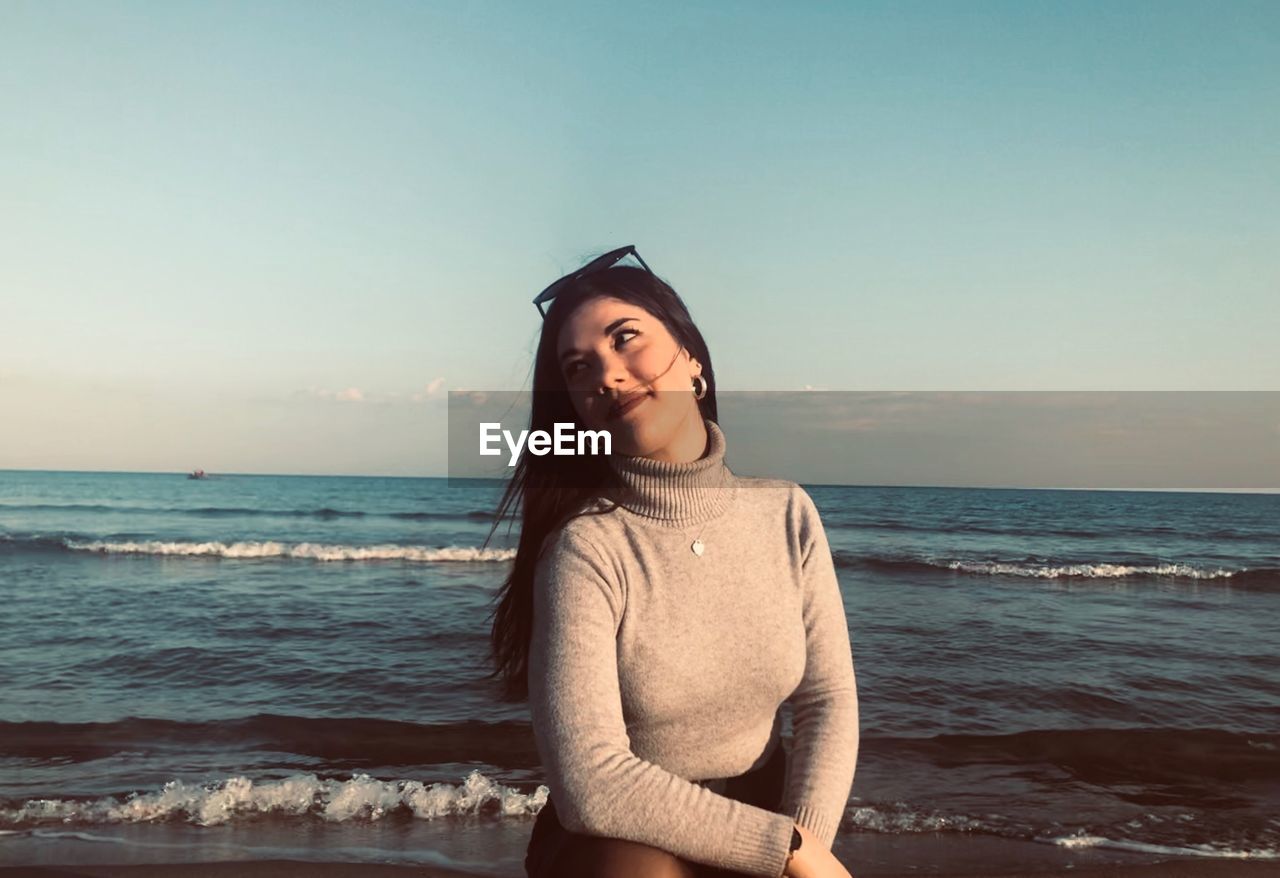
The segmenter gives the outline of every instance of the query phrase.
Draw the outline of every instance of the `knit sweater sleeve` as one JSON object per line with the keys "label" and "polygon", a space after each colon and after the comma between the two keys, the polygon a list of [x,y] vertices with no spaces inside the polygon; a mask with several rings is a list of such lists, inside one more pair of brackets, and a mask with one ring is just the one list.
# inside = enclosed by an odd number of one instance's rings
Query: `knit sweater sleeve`
{"label": "knit sweater sleeve", "polygon": [[666,850],[690,861],[769,878],[781,876],[788,855],[793,818],[720,795],[633,754],[622,711],[615,636],[622,618],[623,590],[596,548],[563,529],[549,543],[535,570],[533,624],[529,661],[529,701],[535,739],[561,825],[573,832],[630,840]]}
{"label": "knit sweater sleeve", "polygon": [[793,739],[782,809],[831,848],[851,791],[859,747],[859,718],[855,676],[847,618],[829,544],[814,502],[801,488],[801,541],[804,548],[802,585],[803,617],[806,636],[806,664],[802,680],[789,700],[793,708]]}

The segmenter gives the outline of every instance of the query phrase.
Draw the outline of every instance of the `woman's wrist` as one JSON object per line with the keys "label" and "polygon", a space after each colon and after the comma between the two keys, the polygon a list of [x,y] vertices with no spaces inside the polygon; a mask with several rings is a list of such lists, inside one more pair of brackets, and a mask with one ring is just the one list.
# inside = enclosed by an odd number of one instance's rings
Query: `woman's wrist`
{"label": "woman's wrist", "polygon": [[783,876],[791,875],[790,871],[793,864],[794,859],[802,845],[803,837],[800,831],[798,824],[793,824],[790,848],[787,858],[784,865]]}

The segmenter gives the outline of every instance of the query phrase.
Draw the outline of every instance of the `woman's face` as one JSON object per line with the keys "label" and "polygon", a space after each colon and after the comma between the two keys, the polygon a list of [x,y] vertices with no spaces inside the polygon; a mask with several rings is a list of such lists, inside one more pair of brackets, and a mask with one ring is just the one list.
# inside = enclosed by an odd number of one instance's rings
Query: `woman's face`
{"label": "woman's face", "polygon": [[[692,391],[692,377],[701,373],[701,365],[680,345],[658,318],[639,306],[611,297],[596,297],[579,306],[562,327],[557,342],[557,362],[583,428],[610,432],[615,453],[648,457],[668,447],[693,418],[702,423]],[[621,413],[613,412],[616,401],[635,398],[640,401]]]}

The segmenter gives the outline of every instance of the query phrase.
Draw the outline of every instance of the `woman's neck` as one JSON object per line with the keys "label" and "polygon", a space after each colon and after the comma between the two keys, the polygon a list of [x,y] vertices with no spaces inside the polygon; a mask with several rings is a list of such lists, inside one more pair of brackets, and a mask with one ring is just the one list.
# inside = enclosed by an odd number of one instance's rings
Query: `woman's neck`
{"label": "woman's neck", "polygon": [[650,454],[643,455],[646,459],[667,463],[690,463],[705,457],[710,447],[710,436],[705,420],[698,409],[694,408],[690,417],[686,418],[684,426],[669,445]]}
{"label": "woman's neck", "polygon": [[683,461],[670,461],[638,456],[614,455],[608,459],[622,486],[613,499],[626,508],[642,516],[674,524],[685,524],[714,517],[726,508],[736,487],[734,475],[723,462],[727,446],[724,434],[715,422],[704,418],[701,424],[706,437],[705,452]]}

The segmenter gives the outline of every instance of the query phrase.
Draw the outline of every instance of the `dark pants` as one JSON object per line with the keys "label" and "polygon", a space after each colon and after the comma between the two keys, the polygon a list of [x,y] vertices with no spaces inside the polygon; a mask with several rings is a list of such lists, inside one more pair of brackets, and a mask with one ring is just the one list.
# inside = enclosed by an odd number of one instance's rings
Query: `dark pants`
{"label": "dark pants", "polygon": [[[536,817],[525,859],[525,870],[529,878],[571,878],[567,866],[575,857],[575,853],[589,840],[596,837],[567,831],[558,821],[552,799],[549,797]],[[774,811],[779,810],[784,791],[786,755],[779,741],[773,754],[765,764],[753,771],[723,780],[725,785],[721,794],[748,804]],[[703,878],[727,878],[744,874],[703,864],[695,864]]]}

